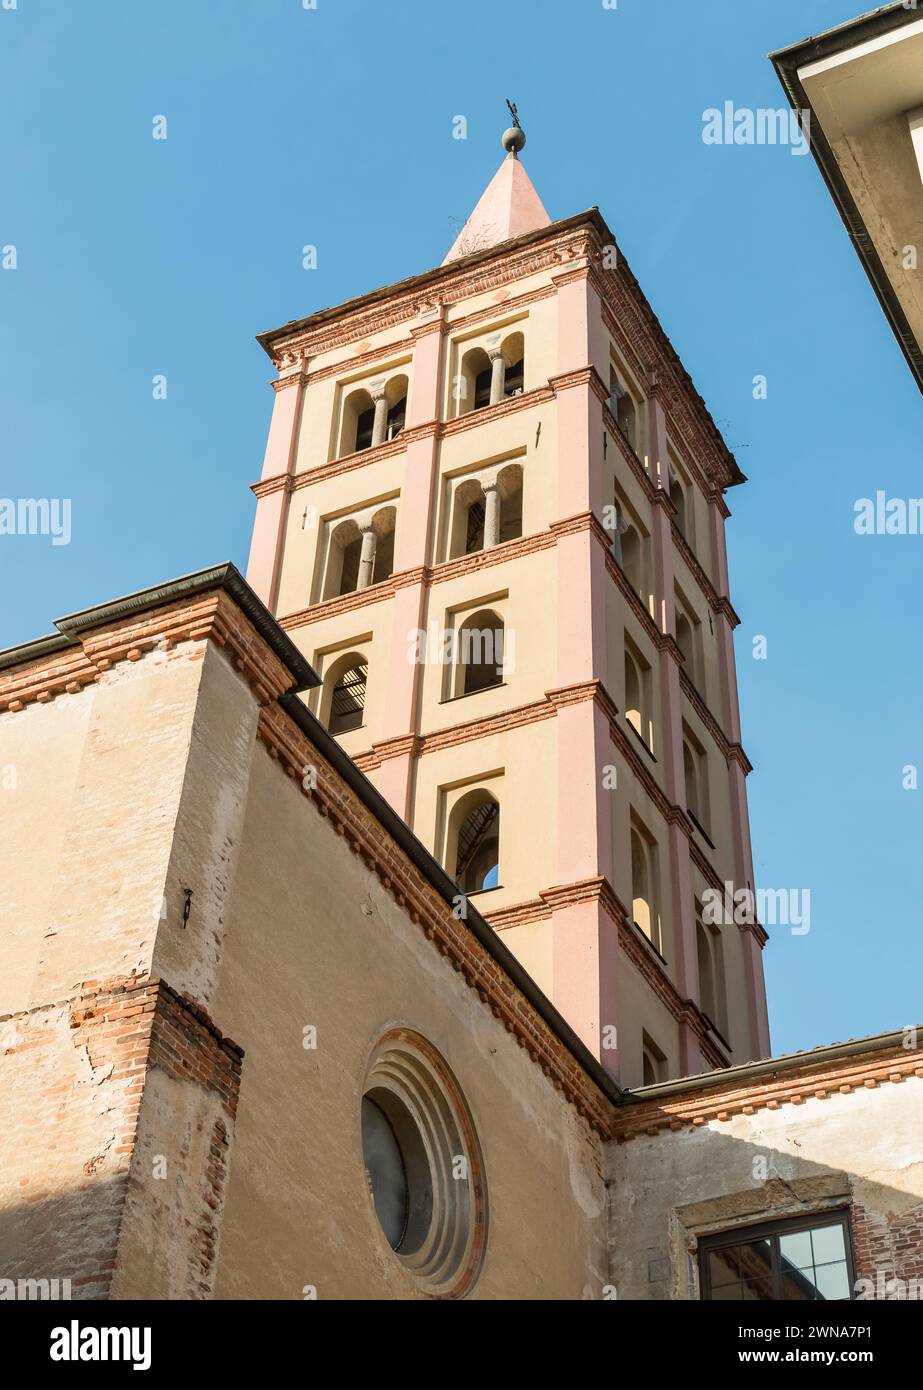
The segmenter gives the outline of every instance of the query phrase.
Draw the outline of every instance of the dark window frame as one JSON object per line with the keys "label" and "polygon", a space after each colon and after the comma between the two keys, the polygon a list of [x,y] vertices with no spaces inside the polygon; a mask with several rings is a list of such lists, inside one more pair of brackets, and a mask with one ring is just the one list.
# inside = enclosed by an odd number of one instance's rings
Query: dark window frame
{"label": "dark window frame", "polygon": [[855,1301],[857,1276],[849,1206],[836,1209],[780,1219],[754,1226],[743,1226],[699,1238],[696,1251],[699,1276],[699,1301],[716,1301],[712,1297],[709,1254],[731,1247],[766,1238],[771,1240],[772,1255],[770,1267],[773,1287],[773,1301],[793,1301],[781,1299],[782,1270],[779,1254],[778,1237],[838,1225],[843,1231],[850,1291],[849,1301]]}

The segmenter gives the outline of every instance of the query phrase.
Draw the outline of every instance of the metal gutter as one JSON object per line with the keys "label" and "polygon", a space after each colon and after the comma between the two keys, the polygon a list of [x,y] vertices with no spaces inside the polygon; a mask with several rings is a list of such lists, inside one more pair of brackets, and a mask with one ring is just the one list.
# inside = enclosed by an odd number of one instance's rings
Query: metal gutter
{"label": "metal gutter", "polygon": [[747,1063],[676,1079],[623,1093],[623,1104],[670,1097],[685,1092],[723,1087],[731,1083],[792,1070],[798,1066],[832,1061],[845,1057],[886,1050],[903,1045],[905,1030],[881,1034]]}

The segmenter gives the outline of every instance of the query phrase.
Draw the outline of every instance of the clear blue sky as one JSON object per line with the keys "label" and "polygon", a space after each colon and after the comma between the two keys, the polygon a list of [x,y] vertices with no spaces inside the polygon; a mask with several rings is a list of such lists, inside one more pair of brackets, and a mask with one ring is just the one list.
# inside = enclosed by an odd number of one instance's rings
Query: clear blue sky
{"label": "clear blue sky", "polygon": [[[17,245],[19,269],[0,273],[0,385],[3,427],[0,495],[72,498],[72,544],[20,537],[0,539],[1,645],[47,632],[53,617],[227,557],[243,566],[271,403],[270,368],[254,333],[437,264],[499,161],[506,95],[517,101],[529,141],[523,160],[553,218],[598,204],[751,482],[730,494],[731,595],[743,619],[737,637],[745,745],[756,769],[749,782],[757,883],[811,891],[811,933],[796,938],[780,928],[765,955],[776,1052],[899,1027],[922,1016],[923,930],[918,875],[922,792],[901,790],[901,767],[923,762],[920,572],[923,537],[856,537],[852,503],[881,489],[906,499],[922,493],[920,398],[813,162],[780,148],[705,147],[701,112],[728,99],[750,108],[785,104],[766,52],[858,14],[862,0],[699,0],[620,0],[615,12],[595,0],[439,5],[430,0],[319,0],[313,12],[296,0],[18,1],[17,11],[0,10],[0,121],[3,155],[0,243]],[[301,269],[303,244],[318,245],[319,269]],[[768,637],[768,661],[751,660],[753,635]],[[767,374],[768,400],[752,400],[752,377]],[[167,375],[168,400],[152,400],[152,376]],[[450,138],[456,114],[469,119],[468,141]],[[152,119],[168,118],[168,140],[152,140]]]}

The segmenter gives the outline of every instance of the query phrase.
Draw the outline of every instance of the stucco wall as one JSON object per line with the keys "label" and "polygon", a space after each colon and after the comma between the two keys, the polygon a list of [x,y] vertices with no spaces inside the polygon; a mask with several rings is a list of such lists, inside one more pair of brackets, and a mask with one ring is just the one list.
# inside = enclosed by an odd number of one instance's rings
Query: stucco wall
{"label": "stucco wall", "polygon": [[[361,1151],[359,1108],[366,1065],[374,1043],[391,1026],[404,1025],[424,1035],[447,1060],[471,1109],[484,1157],[489,1206],[489,1233],[485,1260],[474,1298],[579,1298],[589,1291],[598,1296],[605,1278],[604,1193],[599,1142],[483,1004],[280,769],[261,748],[254,756],[240,858],[236,873],[214,1015],[245,1050],[243,1084],[219,1258],[218,1297],[297,1298],[312,1284],[319,1298],[387,1299],[420,1296],[386,1244],[369,1199]],[[305,1026],[317,1028],[317,1049],[302,1046]]]}
{"label": "stucco wall", "polygon": [[608,1146],[608,1178],[611,1196],[609,1236],[612,1283],[621,1299],[698,1298],[697,1237],[830,1208],[849,1208],[858,1277],[877,1281],[879,1270],[885,1283],[894,1276],[907,1280],[923,1278],[923,1076],[909,1076],[898,1084],[872,1085],[803,1102],[659,1132]]}

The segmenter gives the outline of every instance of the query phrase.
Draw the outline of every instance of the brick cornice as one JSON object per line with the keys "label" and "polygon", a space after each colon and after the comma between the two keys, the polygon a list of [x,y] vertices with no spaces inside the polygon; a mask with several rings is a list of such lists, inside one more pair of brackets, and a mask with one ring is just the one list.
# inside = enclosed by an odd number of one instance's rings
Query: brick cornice
{"label": "brick cornice", "polygon": [[488,305],[457,318],[447,325],[447,330],[454,336],[482,323],[491,324],[498,320],[506,321],[511,314],[515,314],[534,303],[555,295],[554,286],[547,285],[501,300],[495,300]]}
{"label": "brick cornice", "polygon": [[[349,358],[317,368],[304,367],[303,379],[308,385],[329,379],[347,376],[352,377],[367,370],[368,375],[375,376],[379,369],[382,373],[389,372],[399,366],[410,366],[414,341],[411,335],[357,354]],[[420,331],[430,332],[441,328],[441,322],[437,319],[422,326]]]}
{"label": "brick cornice", "polygon": [[834,1095],[844,1095],[888,1084],[900,1084],[912,1078],[923,1079],[923,1064],[919,1052],[905,1051],[899,1046],[885,1047],[876,1052],[857,1049],[852,1053],[829,1049],[834,1054],[812,1058],[811,1052],[780,1059],[778,1066],[753,1076],[732,1067],[719,1084],[706,1085],[696,1077],[670,1088],[668,1093],[639,1098],[618,1108],[613,1136],[621,1142],[638,1137],[729,1120],[736,1115],[752,1115],[763,1109],[775,1110],[786,1104],[798,1105],[809,1099],[823,1100]]}
{"label": "brick cornice", "polygon": [[432,286],[411,285],[404,290],[396,284],[387,298],[370,303],[360,301],[344,307],[337,318],[313,326],[294,327],[290,335],[277,338],[273,350],[274,360],[281,361],[284,355],[317,355],[409,323],[420,316],[421,306],[430,306],[435,302],[445,307],[503,287],[538,273],[561,265],[568,248],[581,233],[579,229],[565,228],[534,244],[526,245],[501,257],[454,270],[446,270]]}
{"label": "brick cornice", "polygon": [[0,711],[16,713],[31,702],[45,703],[62,694],[71,694],[96,681],[120,662],[136,662],[155,650],[164,654],[165,660],[178,643],[212,641],[225,650],[234,667],[246,678],[260,704],[267,704],[292,687],[293,678],[286,666],[267,646],[231,598],[221,589],[214,590],[87,631],[71,646],[42,659],[0,672]]}
{"label": "brick cornice", "polygon": [[493,405],[487,405],[440,423],[438,433],[440,438],[448,438],[476,427],[552,401],[555,395],[550,386],[541,386],[515,396],[507,398]]}
{"label": "brick cornice", "polygon": [[[262,708],[256,734],[269,753],[356,854],[419,929],[512,1034],[558,1090],[562,1091],[586,1120],[603,1136],[611,1132],[613,1107],[561,1041],[515,987],[510,978],[394,841],[382,833],[380,823],[321,755],[316,747],[278,705]],[[305,769],[312,768],[313,777],[305,776]]]}
{"label": "brick cornice", "polygon": [[302,372],[297,372],[290,372],[271,381],[271,386],[274,392],[278,393],[291,387],[304,385],[305,378]]}
{"label": "brick cornice", "polygon": [[389,578],[366,588],[315,603],[304,609],[277,619],[283,629],[290,630],[320,622],[334,616],[393,598],[398,586],[397,580],[404,576],[392,574]]}
{"label": "brick cornice", "polygon": [[257,498],[262,498],[278,491],[284,491],[290,494],[293,489],[293,479],[291,474],[281,474],[266,479],[262,479],[252,484],[250,489]]}
{"label": "brick cornice", "polygon": [[607,405],[609,398],[609,391],[593,365],[589,365],[582,368],[572,370],[566,373],[549,378],[549,385],[552,389],[555,396],[566,390],[582,387],[589,387],[601,402]]}

